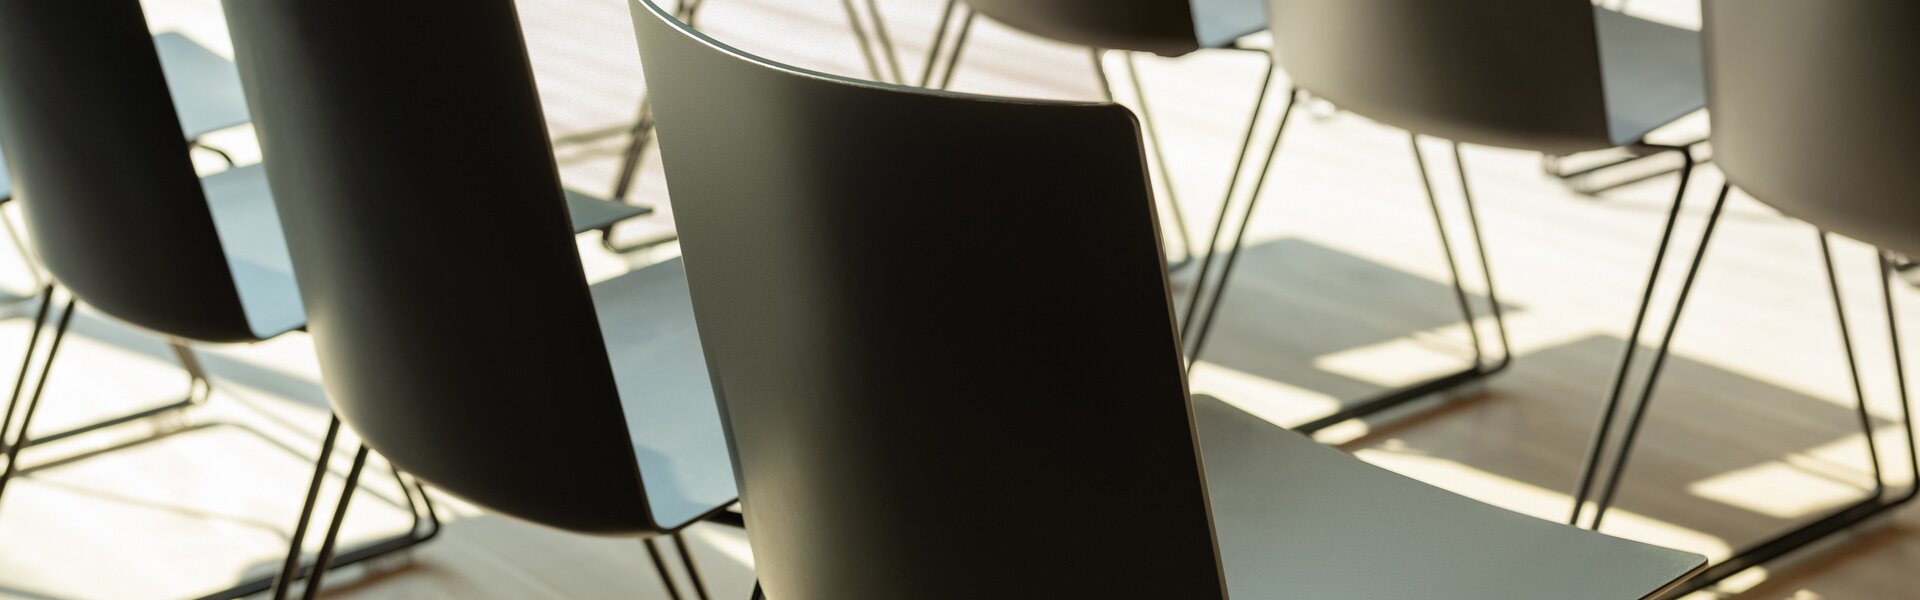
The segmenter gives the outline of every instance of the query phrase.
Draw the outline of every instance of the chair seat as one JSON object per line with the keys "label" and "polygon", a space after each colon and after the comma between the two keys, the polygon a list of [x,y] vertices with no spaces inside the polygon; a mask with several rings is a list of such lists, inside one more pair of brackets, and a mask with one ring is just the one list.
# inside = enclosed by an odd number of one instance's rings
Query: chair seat
{"label": "chair seat", "polygon": [[155,36],[154,41],[183,132],[190,141],[212,132],[248,123],[251,119],[236,66],[232,62],[178,33],[167,32]]}
{"label": "chair seat", "polygon": [[9,172],[5,162],[4,154],[0,154],[0,204],[11,199],[13,194]]}
{"label": "chair seat", "polygon": [[1596,32],[1601,54],[1602,71],[1610,134],[1615,145],[1624,145],[1642,142],[1647,134],[1680,118],[1706,107],[1706,88],[1701,37],[1698,32],[1642,19],[1611,10],[1595,7]]}
{"label": "chair seat", "polygon": [[1212,397],[1194,396],[1193,401],[1218,542],[1231,595],[1237,598],[1401,598],[1481,600],[1491,598],[1640,599],[1669,587],[1703,566],[1704,557],[1616,538],[1530,517],[1474,501],[1374,466],[1265,421]]}
{"label": "chair seat", "polygon": [[1231,46],[1239,39],[1268,29],[1267,0],[1191,0],[1196,39],[1202,48],[1221,48]]}
{"label": "chair seat", "polygon": [[582,233],[607,227],[628,219],[653,213],[652,207],[634,205],[602,199],[569,189],[564,191],[572,224],[576,233]]}
{"label": "chair seat", "polygon": [[294,277],[291,260],[263,165],[255,164],[232,169],[201,178],[202,185],[215,226],[234,278],[234,282],[251,329],[258,339],[267,339],[305,326],[306,318]]}
{"label": "chair seat", "polygon": [[[255,164],[231,169],[202,178],[202,185],[245,312],[254,334],[260,339],[267,339],[305,326],[306,318],[295,280],[290,256],[263,165]],[[608,226],[618,221],[651,212],[650,208],[606,201],[569,191],[565,195],[575,232],[580,233]]]}
{"label": "chair seat", "polygon": [[719,413],[693,317],[693,310],[681,261],[676,259],[636,270],[593,286],[592,294],[655,523],[669,529],[676,528],[732,503],[738,495]]}

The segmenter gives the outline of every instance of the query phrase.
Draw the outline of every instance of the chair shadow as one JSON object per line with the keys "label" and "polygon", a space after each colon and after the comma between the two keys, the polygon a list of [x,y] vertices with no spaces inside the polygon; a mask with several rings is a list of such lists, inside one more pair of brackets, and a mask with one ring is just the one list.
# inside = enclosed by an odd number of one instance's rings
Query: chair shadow
{"label": "chair shadow", "polygon": [[[194,520],[215,522],[277,537],[284,544],[295,516],[290,502],[283,522],[272,522],[247,516],[214,512],[190,506],[131,495],[106,486],[34,477],[36,485],[70,494],[79,495],[141,511],[165,513]],[[26,467],[20,472],[22,477],[30,477],[119,452],[179,439],[189,435],[221,431],[238,432],[267,447],[289,455],[298,463],[312,463],[311,451],[295,448],[264,432],[244,424],[225,422],[211,422],[191,425],[175,431],[137,437]],[[368,465],[369,472],[355,495],[354,511],[364,513],[370,501],[404,514],[411,505],[381,476],[387,467],[383,463]],[[269,560],[261,560],[237,571],[232,581],[217,582],[223,585],[277,572],[280,563],[277,556]],[[345,478],[345,453],[336,453],[336,459],[328,468],[329,479],[339,481]],[[356,541],[343,538],[342,543],[348,548]],[[305,481],[305,471],[297,477],[289,478]]]}
{"label": "chair shadow", "polygon": [[[243,422],[222,420],[197,422],[154,433],[139,432],[140,424],[132,423],[86,435],[90,439],[105,438],[113,442],[63,454],[56,445],[27,452],[44,455],[20,469],[19,475],[43,487],[127,507],[132,510],[164,513],[286,538],[298,504],[289,504],[284,524],[244,516],[207,511],[195,507],[129,495],[106,486],[54,480],[39,475],[125,451],[215,431],[234,431],[296,459],[292,462],[303,465],[295,479],[305,482],[318,446],[319,431],[305,432],[312,427],[290,422],[272,411],[263,410],[250,399],[229,394],[222,398],[235,401],[251,415],[273,423],[293,436],[274,435]],[[315,381],[228,356],[202,352],[200,360],[217,383],[237,383],[271,394],[276,398],[323,409],[328,407],[323,387]],[[163,364],[174,364],[177,359],[163,340],[95,313],[83,311],[75,316],[70,334]],[[356,493],[355,512],[363,511],[372,502],[405,513],[410,504],[380,476],[384,463],[369,464],[371,480]],[[86,355],[65,356],[65,351],[47,392],[49,402],[94,402],[77,397],[64,398],[59,379],[85,376]],[[278,556],[239,568],[224,585],[278,571]],[[347,453],[337,453],[328,475],[336,482],[344,477]],[[39,593],[0,587],[0,596],[53,598]],[[145,404],[159,405],[172,399],[157,399]],[[181,390],[186,388],[186,373],[181,372]],[[127,395],[142,395],[140,390],[129,390]],[[288,490],[297,503],[297,490]],[[356,541],[343,540],[349,546]]]}
{"label": "chair shadow", "polygon": [[[280,398],[316,408],[328,408],[324,387],[318,381],[297,376],[251,362],[209,352],[197,352],[207,371],[220,380],[241,384]],[[90,311],[83,310],[75,316],[70,333],[166,364],[177,364],[173,351],[158,337]],[[57,394],[56,388],[50,387],[48,394]]]}
{"label": "chair shadow", "polygon": [[[1815,519],[1868,495],[1871,478],[1856,414],[1850,407],[1807,395],[1740,373],[1675,354],[1670,359],[1604,531],[1626,535],[1622,513],[1711,537],[1737,549]],[[1453,405],[1389,423],[1345,445],[1344,449],[1416,456],[1466,466],[1487,476],[1517,482],[1567,498],[1556,514],[1540,516],[1563,521],[1600,414],[1606,388],[1625,344],[1621,338],[1595,335],[1525,354],[1481,401]],[[1889,425],[1876,417],[1875,429]],[[1687,548],[1708,554],[1712,548]]]}
{"label": "chair shadow", "polygon": [[[1331,354],[1411,338],[1442,328],[1462,326],[1463,318],[1451,284],[1434,280],[1303,239],[1284,238],[1244,248],[1226,297],[1222,300],[1202,361],[1346,401],[1358,400],[1396,387],[1319,368],[1317,359]],[[1465,334],[1451,334],[1442,339],[1416,339],[1436,352],[1459,357],[1459,369],[1470,365],[1472,351]],[[1483,294],[1469,294],[1484,331],[1493,331],[1485,316],[1489,302]],[[1509,317],[1522,308],[1504,302],[1501,308]],[[1188,291],[1175,290],[1183,302]]]}

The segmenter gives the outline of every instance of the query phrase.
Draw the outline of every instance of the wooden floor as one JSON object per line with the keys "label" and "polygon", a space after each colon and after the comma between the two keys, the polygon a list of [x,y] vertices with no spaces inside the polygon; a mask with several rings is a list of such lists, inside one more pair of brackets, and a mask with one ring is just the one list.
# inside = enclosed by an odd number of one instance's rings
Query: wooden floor
{"label": "wooden floor", "polygon": [[[1813,230],[1741,197],[1730,207],[1691,305],[1641,447],[1606,531],[1717,556],[1863,495],[1870,478]],[[1462,366],[1467,349],[1405,133],[1315,104],[1291,128],[1252,228],[1252,243],[1192,388],[1230,400],[1284,425],[1304,422],[1340,403]],[[272,343],[204,350],[220,390],[178,433],[110,453],[59,462],[67,454],[147,437],[144,425],[27,455],[36,468],[9,490],[0,519],[0,598],[177,598],[209,591],[276,565],[326,416],[310,341],[296,334]],[[1512,370],[1454,403],[1327,431],[1323,438],[1380,465],[1494,504],[1548,519],[1565,519],[1571,490],[1645,275],[1675,178],[1666,176],[1594,197],[1575,194],[1542,174],[1537,155],[1468,147],[1470,173],[1517,355]],[[665,598],[639,543],[561,533],[485,514],[444,496],[445,533],[406,560],[338,573],[331,594],[341,598]],[[626,126],[643,88],[624,3],[618,0],[521,0],[522,16],[565,178],[579,189],[607,191],[622,139],[594,135]],[[1210,229],[1262,66],[1255,54],[1204,54],[1184,59],[1141,58],[1139,65],[1172,161],[1171,174],[1190,233]],[[41,425],[47,430],[184,393],[185,382],[163,343],[97,315],[84,313],[52,383]],[[1723,585],[1726,598],[1920,599],[1920,512],[1909,510],[1890,523],[1862,531],[1834,549],[1744,575]],[[716,38],[794,65],[859,76],[865,70],[834,0],[713,0],[701,18]],[[982,21],[955,85],[969,91],[1058,98],[1098,96],[1086,51],[1037,40]],[[1870,250],[1845,241],[1838,249],[1882,446],[1897,449],[1894,391]],[[694,531],[696,555],[718,598],[745,598],[751,583],[751,552],[740,532],[704,525]],[[178,30],[228,53],[218,0],[145,0],[155,30]],[[939,0],[881,1],[907,71],[917,72]],[[406,524],[399,497],[384,474],[357,500],[349,522],[354,540],[384,535]],[[1719,174],[1706,170],[1696,180],[1677,252],[1690,252]],[[595,278],[672,255],[671,245],[637,257],[614,257],[583,240],[583,257]],[[1698,25],[1693,0],[1643,0],[1635,12],[1684,25]],[[29,322],[0,319],[0,366],[19,359]],[[666,192],[657,163],[648,163],[636,197],[664,205]],[[1441,190],[1458,190],[1444,144],[1428,142]],[[246,160],[258,157],[245,128],[211,138]],[[1920,331],[1920,292],[1900,289],[1899,314]],[[670,214],[619,232],[636,241],[670,230]],[[24,290],[25,272],[0,256],[0,283]],[[1903,491],[1903,452],[1881,456]],[[1697,117],[1665,135],[1676,142],[1702,131]],[[1443,198],[1455,226],[1462,218],[1456,193]],[[1106,63],[1124,87],[1124,62],[1115,55]]]}

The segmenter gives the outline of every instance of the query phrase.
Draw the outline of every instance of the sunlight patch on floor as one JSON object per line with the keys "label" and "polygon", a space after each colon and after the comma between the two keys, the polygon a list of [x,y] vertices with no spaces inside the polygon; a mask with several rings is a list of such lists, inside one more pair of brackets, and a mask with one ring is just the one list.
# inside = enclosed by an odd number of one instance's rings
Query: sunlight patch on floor
{"label": "sunlight patch on floor", "polygon": [[[1564,521],[1571,506],[1571,499],[1566,493],[1499,476],[1449,460],[1379,449],[1365,449],[1354,453],[1368,462],[1472,498],[1497,506],[1550,521]],[[1617,536],[1669,547],[1683,548],[1713,556],[1724,556],[1732,550],[1724,540],[1674,524],[1663,522],[1619,508],[1609,510],[1606,533]]]}

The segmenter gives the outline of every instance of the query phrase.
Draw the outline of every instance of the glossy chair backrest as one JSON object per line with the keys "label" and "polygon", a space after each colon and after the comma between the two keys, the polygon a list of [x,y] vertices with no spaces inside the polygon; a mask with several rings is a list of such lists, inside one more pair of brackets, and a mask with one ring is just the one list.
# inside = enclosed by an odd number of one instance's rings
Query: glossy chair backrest
{"label": "glossy chair backrest", "polygon": [[1609,134],[1593,5],[1587,0],[1478,0],[1471,2],[1424,0],[1268,0],[1275,56],[1296,86],[1361,115],[1411,131],[1465,142],[1562,154],[1615,146]]}
{"label": "glossy chair backrest", "polygon": [[35,249],[47,269],[81,301],[117,318],[173,336],[218,343],[256,339],[246,319],[159,62],[139,0],[0,1],[0,137]]}
{"label": "glossy chair backrest", "polygon": [[1001,23],[1050,39],[1099,48],[1150,52],[1167,56],[1180,56],[1199,49],[1190,0],[962,0],[972,9]]}
{"label": "glossy chair backrest", "polygon": [[1920,117],[1920,72],[1912,64],[1919,53],[1920,3],[1873,0],[1709,0],[1704,7],[1710,110],[1713,126],[1714,159],[1732,183],[1779,210],[1829,230],[1911,256],[1920,256]]}
{"label": "glossy chair backrest", "polygon": [[1219,598],[1222,589],[1139,137],[1132,114],[1117,105],[1010,100],[866,83],[787,67],[741,53],[685,27],[647,0],[631,3],[702,342],[726,420],[759,575],[770,598]]}
{"label": "glossy chair backrest", "polygon": [[249,0],[225,3],[230,27],[331,402],[340,416],[376,450],[432,484],[501,513],[580,532],[630,535],[658,529],[652,523],[563,196],[512,0],[469,0],[453,4],[381,0]]}

